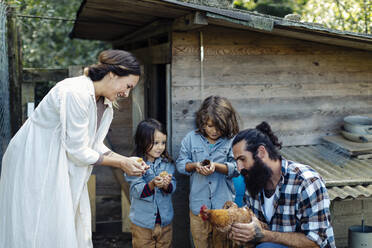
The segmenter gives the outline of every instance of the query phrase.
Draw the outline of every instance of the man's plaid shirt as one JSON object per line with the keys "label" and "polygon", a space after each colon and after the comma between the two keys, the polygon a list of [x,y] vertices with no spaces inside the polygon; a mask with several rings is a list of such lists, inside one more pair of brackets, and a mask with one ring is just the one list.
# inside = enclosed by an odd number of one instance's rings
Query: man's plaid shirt
{"label": "man's plaid shirt", "polygon": [[264,215],[263,206],[264,203],[263,192],[259,193],[255,198],[250,197],[248,192],[245,193],[245,202],[253,211],[260,221],[268,224],[271,231],[284,232],[300,232],[305,234],[309,239],[314,241],[321,247],[336,247],[335,244],[333,230],[330,221],[330,200],[324,183],[320,175],[309,166],[282,159],[282,174],[281,179],[276,189],[274,197],[274,214],[269,224]]}

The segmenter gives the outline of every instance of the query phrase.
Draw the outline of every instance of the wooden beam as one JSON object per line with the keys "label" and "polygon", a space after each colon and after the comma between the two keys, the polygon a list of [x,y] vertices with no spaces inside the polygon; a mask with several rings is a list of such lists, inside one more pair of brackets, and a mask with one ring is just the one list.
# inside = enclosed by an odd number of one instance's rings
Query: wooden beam
{"label": "wooden beam", "polygon": [[297,29],[280,26],[276,25],[272,33],[278,35],[297,39],[310,41],[319,43],[328,44],[335,46],[348,47],[356,49],[360,49],[370,51],[372,51],[372,46],[371,42],[365,39],[360,38],[360,39],[353,37],[347,37],[346,35],[338,34],[330,34],[325,31],[313,30]]}
{"label": "wooden beam", "polygon": [[173,24],[173,30],[176,31],[186,31],[196,29],[208,25],[208,20],[205,13],[204,12],[196,11],[196,12],[186,15],[175,20]]}
{"label": "wooden beam", "polygon": [[124,191],[122,189],[121,194],[121,198],[122,216],[122,232],[126,232],[129,233],[130,231],[130,221],[129,217],[130,209],[131,204],[129,199]]}
{"label": "wooden beam", "polygon": [[68,77],[69,75],[69,70],[67,69],[57,69],[37,68],[27,68],[23,69],[23,83],[43,83],[51,81],[58,82]]}
{"label": "wooden beam", "polygon": [[22,124],[22,98],[21,93],[22,81],[21,74],[22,70],[21,51],[21,41],[18,34],[19,34],[16,21],[15,8],[10,8],[8,13],[7,20],[7,37],[8,47],[9,69],[9,100],[10,102],[9,107],[11,115],[10,117],[11,121],[11,131],[12,137],[18,130]]}
{"label": "wooden beam", "polygon": [[96,230],[96,175],[92,174],[89,179],[87,183],[88,188],[88,192],[90,201],[91,213],[91,218],[92,232],[95,232]]}
{"label": "wooden beam", "polygon": [[138,49],[130,51],[141,61],[142,64],[167,64],[171,63],[171,47],[169,41],[168,43],[164,43],[162,44],[144,48],[143,48]]}
{"label": "wooden beam", "polygon": [[73,65],[68,67],[68,77],[73,77],[80,76],[84,74],[84,66],[82,65]]}
{"label": "wooden beam", "polygon": [[143,40],[163,34],[168,33],[171,31],[171,21],[166,19],[161,19],[155,21],[148,25],[143,27],[132,33],[126,36],[119,39],[113,41],[112,43],[114,47],[122,46],[127,44],[132,43]]}

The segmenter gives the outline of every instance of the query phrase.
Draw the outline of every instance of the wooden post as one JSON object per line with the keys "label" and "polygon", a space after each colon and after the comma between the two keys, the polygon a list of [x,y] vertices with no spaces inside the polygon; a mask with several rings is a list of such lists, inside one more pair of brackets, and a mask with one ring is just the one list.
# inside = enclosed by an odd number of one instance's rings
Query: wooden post
{"label": "wooden post", "polygon": [[91,220],[92,228],[92,232],[95,232],[96,230],[96,175],[94,175],[92,174],[89,179],[87,184],[88,186],[88,190],[90,201],[91,213],[92,215]]}
{"label": "wooden post", "polygon": [[130,202],[124,190],[121,190],[121,197],[122,215],[122,232],[130,232],[130,222],[129,218],[130,206]]}
{"label": "wooden post", "polygon": [[84,67],[83,65],[76,65],[72,66],[69,66],[68,69],[68,77],[74,77],[83,75]]}
{"label": "wooden post", "polygon": [[19,34],[16,22],[17,22],[14,8],[9,8],[7,20],[7,30],[8,34],[7,37],[8,47],[9,69],[9,107],[11,115],[11,131],[12,137],[18,130],[22,124],[22,95],[21,97],[22,79],[21,75],[22,71],[21,50],[21,42],[18,34]]}

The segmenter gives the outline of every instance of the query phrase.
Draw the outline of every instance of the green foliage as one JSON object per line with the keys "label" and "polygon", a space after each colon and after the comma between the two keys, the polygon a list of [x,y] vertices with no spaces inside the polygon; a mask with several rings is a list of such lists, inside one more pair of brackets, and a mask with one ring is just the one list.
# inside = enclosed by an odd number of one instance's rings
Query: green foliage
{"label": "green foliage", "polygon": [[235,0],[233,4],[235,8],[244,9],[261,13],[282,17],[290,13],[296,13],[302,16],[301,20],[307,22],[313,22],[323,24],[327,27],[340,30],[371,34],[372,26],[372,0],[290,0]]}
{"label": "green foliage", "polygon": [[[46,68],[65,67],[72,65],[83,65],[95,63],[99,51],[108,48],[108,45],[101,42],[75,39],[71,40],[68,36],[72,29],[74,22],[69,20],[73,20],[81,3],[81,0],[8,0],[8,4],[15,6],[18,14],[17,21],[19,25],[22,44],[23,62],[23,67],[42,67]],[[67,20],[54,20],[39,18],[22,17],[21,15],[26,15],[50,17],[60,17]]]}
{"label": "green foliage", "polygon": [[287,1],[283,0],[277,1],[279,0],[274,1],[270,0],[261,0],[263,1],[258,1],[255,8],[256,11],[261,13],[280,17],[284,17],[284,16],[293,12],[292,8]]}
{"label": "green foliage", "polygon": [[191,3],[196,4],[208,6],[216,6],[228,8],[231,7],[234,0],[179,0],[177,1]]}
{"label": "green foliage", "polygon": [[242,9],[246,9],[252,11],[256,11],[260,13],[265,14],[281,17],[283,17],[288,14],[293,13],[296,5],[296,2],[292,0],[235,0],[234,3],[234,7]]}
{"label": "green foliage", "polygon": [[303,10],[303,21],[315,22],[323,24],[330,28],[338,29],[340,30],[357,32],[362,33],[367,33],[371,34],[372,28],[372,0],[324,0],[320,1],[314,0],[309,0],[305,6]]}
{"label": "green foliage", "polygon": [[256,6],[256,2],[253,0],[243,1],[245,0],[235,0],[233,3],[233,5],[234,7],[239,9],[254,10],[254,9]]}

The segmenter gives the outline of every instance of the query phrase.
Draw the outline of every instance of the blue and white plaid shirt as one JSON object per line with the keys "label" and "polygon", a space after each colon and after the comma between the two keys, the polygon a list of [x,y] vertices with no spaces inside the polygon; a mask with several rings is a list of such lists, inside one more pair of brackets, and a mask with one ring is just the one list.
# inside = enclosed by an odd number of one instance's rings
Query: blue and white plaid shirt
{"label": "blue and white plaid shirt", "polygon": [[245,193],[245,202],[253,211],[260,221],[268,224],[271,231],[284,232],[300,232],[305,234],[309,239],[314,241],[321,247],[336,247],[334,238],[333,229],[330,222],[330,200],[324,183],[320,175],[309,166],[282,159],[282,175],[279,183],[276,188],[273,204],[274,210],[274,214],[269,222],[266,219],[264,213],[264,201],[263,192],[259,193],[255,198],[250,197],[248,192]]}

